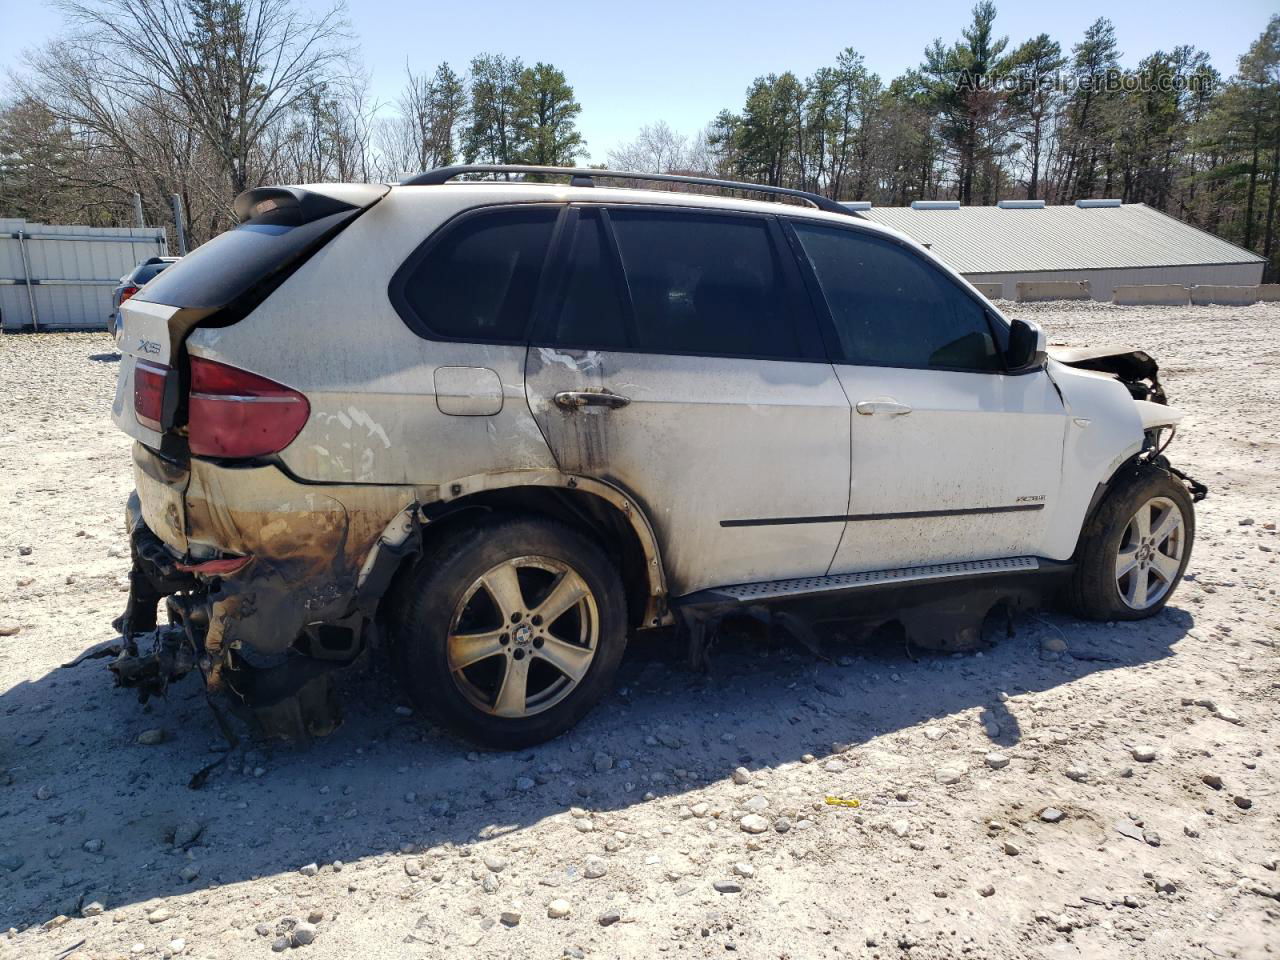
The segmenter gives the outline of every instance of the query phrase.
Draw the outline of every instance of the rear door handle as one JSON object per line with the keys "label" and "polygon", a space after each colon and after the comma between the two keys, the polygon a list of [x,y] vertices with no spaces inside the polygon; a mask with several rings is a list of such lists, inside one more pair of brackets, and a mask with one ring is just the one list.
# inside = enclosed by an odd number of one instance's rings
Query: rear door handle
{"label": "rear door handle", "polygon": [[618,409],[631,403],[629,398],[606,391],[564,391],[556,393],[553,398],[555,403],[560,407],[567,410],[574,410],[589,406],[601,406],[610,409]]}
{"label": "rear door handle", "polygon": [[860,415],[875,415],[898,416],[912,413],[912,406],[889,399],[880,399],[878,400],[866,400],[857,402],[855,409]]}

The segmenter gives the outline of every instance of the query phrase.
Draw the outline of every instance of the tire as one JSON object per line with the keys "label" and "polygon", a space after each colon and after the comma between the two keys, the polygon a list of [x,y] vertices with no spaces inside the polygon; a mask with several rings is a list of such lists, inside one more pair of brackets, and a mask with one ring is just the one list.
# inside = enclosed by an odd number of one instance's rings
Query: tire
{"label": "tire", "polygon": [[[1184,484],[1160,466],[1149,462],[1126,466],[1084,529],[1077,552],[1077,563],[1067,595],[1068,605],[1077,616],[1092,620],[1138,620],[1154,616],[1164,608],[1181,579],[1190,558],[1195,532],[1194,505]],[[1143,536],[1139,511],[1146,511],[1149,538]],[[1127,574],[1121,576],[1121,549],[1126,553],[1123,563],[1134,563]],[[1165,534],[1165,525],[1171,517],[1176,519],[1175,529]]]}
{"label": "tire", "polygon": [[625,593],[617,570],[599,545],[561,523],[538,518],[487,517],[447,535],[399,586],[405,593],[393,607],[395,661],[415,706],[461,736],[489,748],[518,749],[551,739],[574,725],[608,692],[625,649],[627,634]]}

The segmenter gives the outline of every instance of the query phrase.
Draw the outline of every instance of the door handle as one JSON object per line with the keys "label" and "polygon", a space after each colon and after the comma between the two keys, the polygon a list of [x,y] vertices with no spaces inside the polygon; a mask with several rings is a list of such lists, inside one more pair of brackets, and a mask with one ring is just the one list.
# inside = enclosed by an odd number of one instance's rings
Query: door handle
{"label": "door handle", "polygon": [[567,410],[574,410],[589,406],[601,406],[610,409],[617,409],[630,404],[630,398],[603,390],[599,391],[564,391],[556,393],[553,398],[557,406]]}
{"label": "door handle", "polygon": [[913,408],[909,405],[888,399],[868,400],[857,402],[855,409],[860,415],[876,415],[899,416],[911,413]]}

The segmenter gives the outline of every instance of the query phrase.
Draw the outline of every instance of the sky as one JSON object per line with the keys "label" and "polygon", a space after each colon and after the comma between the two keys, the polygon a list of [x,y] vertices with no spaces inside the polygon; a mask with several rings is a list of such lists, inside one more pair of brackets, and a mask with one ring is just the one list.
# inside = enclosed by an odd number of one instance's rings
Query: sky
{"label": "sky", "polygon": [[[406,63],[419,73],[447,60],[461,73],[473,56],[485,51],[552,63],[565,73],[583,107],[579,122],[592,161],[604,162],[610,148],[633,139],[642,125],[661,119],[687,135],[701,129],[722,108],[740,109],[748,85],[756,76],[791,70],[802,77],[833,61],[844,47],[854,47],[885,81],[920,62],[924,47],[938,36],[950,44],[970,19],[971,2],[815,0],[800,4],[760,0],[652,0],[631,4],[487,0],[483,3],[435,2],[428,0],[348,0],[349,19],[370,76],[374,99],[393,102],[402,84]],[[997,0],[996,33],[1009,36],[1011,46],[1044,31],[1068,50],[1093,20],[1104,15],[1113,21],[1126,67],[1149,53],[1188,42],[1208,52],[1214,65],[1226,76],[1277,10],[1276,0],[1128,0],[1124,2],[1031,3]],[[0,0],[0,99],[8,87],[6,72],[21,70],[23,51],[40,45],[61,31],[62,18],[48,3],[37,0]],[[324,8],[329,0],[297,0],[304,7]]]}

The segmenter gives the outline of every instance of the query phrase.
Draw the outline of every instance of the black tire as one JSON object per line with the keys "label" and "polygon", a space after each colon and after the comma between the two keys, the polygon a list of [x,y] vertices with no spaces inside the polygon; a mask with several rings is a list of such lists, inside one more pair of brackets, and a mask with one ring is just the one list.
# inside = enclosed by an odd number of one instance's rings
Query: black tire
{"label": "black tire", "polygon": [[[1195,533],[1195,519],[1193,502],[1184,484],[1161,466],[1150,463],[1138,463],[1124,467],[1083,531],[1076,554],[1076,568],[1067,591],[1067,604],[1071,611],[1082,618],[1103,621],[1144,619],[1159,613],[1174,593],[1190,559]],[[1140,507],[1158,498],[1171,502],[1181,512],[1183,535],[1180,558],[1170,584],[1151,605],[1136,608],[1126,601],[1117,572],[1117,557],[1127,535],[1131,539],[1130,523]]]}
{"label": "black tire", "polygon": [[[578,722],[609,691],[625,649],[627,634],[625,594],[618,572],[599,545],[559,522],[538,518],[488,516],[446,535],[398,586],[402,595],[392,601],[394,659],[410,696],[418,708],[464,738],[496,749],[517,749],[552,739]],[[526,611],[524,619],[506,634],[501,652],[455,674],[450,665],[449,638],[460,603],[472,595],[461,615],[472,618],[466,633],[495,632],[501,628],[482,623],[487,612],[494,623],[508,624],[490,590],[477,586],[480,579],[518,558],[541,558],[563,566],[580,577],[590,595],[553,622],[559,631],[569,616],[569,629],[595,624],[594,654],[577,683],[544,660],[556,638],[531,613],[563,574],[521,567],[518,579]],[[547,705],[526,716],[499,716],[494,713],[512,657],[524,653],[528,690],[535,687],[535,672],[550,682]],[[477,704],[489,678],[494,699],[487,709]],[[552,577],[545,588],[538,578]],[[563,685],[556,701],[556,683]]]}

